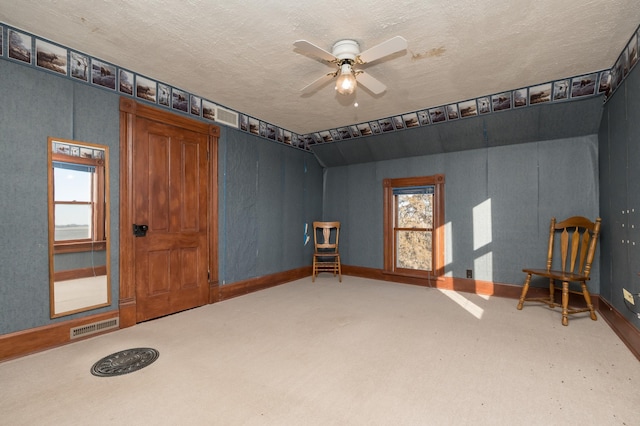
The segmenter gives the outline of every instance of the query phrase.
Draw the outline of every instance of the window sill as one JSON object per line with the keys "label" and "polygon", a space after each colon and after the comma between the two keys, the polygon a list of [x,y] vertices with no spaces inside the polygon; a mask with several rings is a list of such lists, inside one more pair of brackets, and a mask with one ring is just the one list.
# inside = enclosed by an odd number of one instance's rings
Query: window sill
{"label": "window sill", "polygon": [[86,242],[81,242],[59,243],[54,244],[54,254],[69,253],[83,252],[98,251],[102,251],[106,250],[106,241],[97,241],[95,242],[90,241]]}

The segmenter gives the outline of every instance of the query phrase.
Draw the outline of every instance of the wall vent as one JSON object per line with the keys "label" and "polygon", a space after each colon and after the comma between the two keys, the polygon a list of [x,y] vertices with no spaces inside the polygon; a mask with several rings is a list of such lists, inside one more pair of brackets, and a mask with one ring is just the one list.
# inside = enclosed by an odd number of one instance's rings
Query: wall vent
{"label": "wall vent", "polygon": [[216,106],[216,121],[229,126],[233,127],[238,128],[238,115],[236,112],[232,111]]}
{"label": "wall vent", "polygon": [[109,319],[93,323],[71,328],[70,331],[70,339],[73,339],[89,335],[98,333],[110,329],[119,328],[119,317]]}

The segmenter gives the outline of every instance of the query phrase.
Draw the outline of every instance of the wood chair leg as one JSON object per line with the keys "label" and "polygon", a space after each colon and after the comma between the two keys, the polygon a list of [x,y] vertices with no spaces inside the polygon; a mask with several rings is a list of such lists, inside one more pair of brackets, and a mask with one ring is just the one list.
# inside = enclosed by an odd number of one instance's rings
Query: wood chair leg
{"label": "wood chair leg", "polygon": [[565,281],[562,284],[562,325],[567,327],[568,323],[568,312],[569,290],[569,283]]}
{"label": "wood chair leg", "polygon": [[532,277],[532,273],[528,273],[521,293],[517,307],[518,310],[522,310],[523,306],[530,283]]}
{"label": "wood chair leg", "polygon": [[586,282],[582,281],[581,284],[583,295],[589,309],[590,313],[590,318],[595,321],[597,318],[591,299],[590,294],[586,285]]}
{"label": "wood chair leg", "polygon": [[549,288],[549,300],[548,305],[551,309],[555,307],[555,283],[553,279],[550,279]]}

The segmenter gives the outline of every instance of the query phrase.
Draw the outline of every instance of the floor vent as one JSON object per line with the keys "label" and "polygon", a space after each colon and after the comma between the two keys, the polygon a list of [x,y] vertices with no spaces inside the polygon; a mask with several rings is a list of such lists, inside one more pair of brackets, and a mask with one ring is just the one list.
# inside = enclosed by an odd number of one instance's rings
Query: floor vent
{"label": "floor vent", "polygon": [[70,339],[73,339],[97,333],[110,329],[119,328],[119,317],[114,318],[80,326],[71,328],[70,331]]}
{"label": "floor vent", "polygon": [[238,115],[236,112],[225,109],[218,106],[217,108],[216,121],[233,127],[238,128]]}

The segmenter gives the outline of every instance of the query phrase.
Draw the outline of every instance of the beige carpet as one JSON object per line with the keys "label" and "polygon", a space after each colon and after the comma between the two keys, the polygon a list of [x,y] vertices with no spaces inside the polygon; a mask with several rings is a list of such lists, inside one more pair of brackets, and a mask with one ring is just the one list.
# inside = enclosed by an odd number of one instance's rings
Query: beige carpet
{"label": "beige carpet", "polygon": [[[603,320],[591,321],[588,316],[572,317],[568,327],[561,326],[560,313],[539,305],[526,305],[523,311],[516,311],[516,300],[481,296],[344,276],[343,283],[324,273],[313,284],[309,278],[160,319],[66,346],[0,364],[0,425],[91,425],[114,424],[195,425],[627,425],[640,424],[640,364]],[[89,373],[93,363],[112,353],[139,346],[159,349],[160,359],[140,371],[112,378],[94,377]]]}

